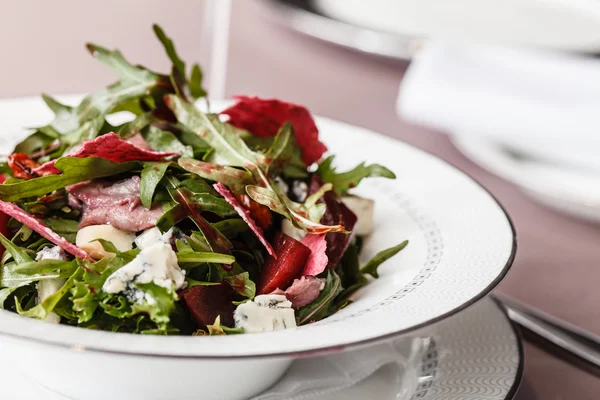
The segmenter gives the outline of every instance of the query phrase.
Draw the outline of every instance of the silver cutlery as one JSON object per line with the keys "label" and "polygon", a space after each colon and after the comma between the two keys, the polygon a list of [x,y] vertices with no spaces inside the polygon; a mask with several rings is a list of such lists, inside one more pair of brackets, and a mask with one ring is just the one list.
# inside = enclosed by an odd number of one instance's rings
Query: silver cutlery
{"label": "silver cutlery", "polygon": [[496,293],[492,296],[503,305],[510,320],[521,328],[525,340],[570,363],[593,374],[600,376],[600,336],[595,335],[565,321],[502,295]]}

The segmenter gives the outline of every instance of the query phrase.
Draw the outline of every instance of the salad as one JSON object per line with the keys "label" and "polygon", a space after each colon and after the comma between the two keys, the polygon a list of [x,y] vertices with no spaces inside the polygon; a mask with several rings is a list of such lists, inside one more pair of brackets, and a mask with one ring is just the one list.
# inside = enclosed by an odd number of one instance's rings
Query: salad
{"label": "salad", "polygon": [[[351,295],[378,275],[378,266],[407,246],[407,241],[381,252],[363,266],[358,262],[364,237],[374,229],[372,218],[375,201],[351,195],[351,190],[367,177],[395,178],[394,173],[380,165],[362,163],[345,173],[335,169],[333,156],[324,157],[327,150],[310,113],[305,107],[280,100],[238,96],[235,104],[219,113],[199,111],[197,101],[210,108],[198,64],[188,70],[160,26],[153,28],[172,63],[171,73],[163,74],[129,63],[119,51],[88,44],[90,53],[114,72],[118,81],[87,96],[74,108],[43,94],[42,98],[56,116],[50,124],[34,129],[1,165],[0,212],[0,308],[52,323],[109,331],[148,334],[206,335],[263,332],[294,327],[324,319],[351,303]],[[112,125],[107,117],[120,112],[132,116],[125,124]]]}

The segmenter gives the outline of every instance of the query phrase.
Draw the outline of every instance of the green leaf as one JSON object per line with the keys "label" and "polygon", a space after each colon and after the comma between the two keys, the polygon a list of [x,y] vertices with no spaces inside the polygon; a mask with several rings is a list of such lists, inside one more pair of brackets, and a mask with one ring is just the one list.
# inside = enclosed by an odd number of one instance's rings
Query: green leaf
{"label": "green leaf", "polygon": [[[29,262],[33,260],[25,250],[16,245],[5,237],[1,232],[0,234],[0,242],[6,250],[12,257],[14,261],[18,264]],[[7,286],[5,285],[0,285],[1,286]]]}
{"label": "green leaf", "polygon": [[187,288],[191,288],[197,286],[212,286],[221,285],[221,282],[212,282],[198,281],[193,279],[187,278],[186,277],[187,287]]}
{"label": "green leaf", "polygon": [[104,115],[102,115],[95,118],[88,120],[84,122],[77,128],[71,131],[64,134],[59,138],[61,142],[71,146],[77,145],[86,140],[91,140],[97,137],[105,123]]}
{"label": "green leaf", "polygon": [[193,105],[174,95],[167,95],[166,100],[167,104],[175,114],[179,122],[198,135],[210,146],[214,149],[213,163],[232,166],[243,167],[252,171],[258,169],[258,164],[264,163],[264,156],[249,149],[238,133],[238,129],[229,124],[220,121],[218,115],[202,113]]}
{"label": "green leaf", "polygon": [[192,67],[191,73],[189,81],[189,86],[191,95],[194,99],[198,99],[204,97],[206,97],[207,93],[205,89],[204,89],[202,85],[203,81],[203,74],[201,69],[198,64],[194,64]]}
{"label": "green leaf", "polygon": [[152,148],[158,151],[169,152],[178,152],[183,157],[189,157],[193,156],[193,149],[189,146],[184,145],[174,134],[168,131],[162,130],[154,126],[150,126],[145,136],[146,140],[150,144]]}
{"label": "green leaf", "polygon": [[46,298],[40,303],[34,307],[26,311],[21,308],[21,304],[17,302],[16,306],[17,308],[17,312],[21,315],[34,318],[43,319],[47,317],[49,313],[51,313],[60,300],[67,294],[74,285],[77,279],[81,277],[83,273],[83,269],[79,268],[67,281],[59,290]]}
{"label": "green leaf", "polygon": [[185,64],[178,55],[175,49],[173,42],[164,32],[162,28],[158,25],[154,23],[153,29],[157,37],[162,44],[169,58],[173,64],[173,66],[177,69],[181,76],[185,76]]}
{"label": "green leaf", "polygon": [[164,212],[162,216],[156,221],[156,227],[163,233],[165,233],[179,222],[187,217],[182,207],[178,204],[174,204]]}
{"label": "green leaf", "polygon": [[129,122],[122,125],[119,130],[118,133],[120,137],[125,139],[130,137],[138,133],[141,133],[143,129],[147,127],[152,121],[152,117],[150,112],[146,112],[139,115],[133,120]]}
{"label": "green leaf", "polygon": [[234,237],[241,233],[245,232],[249,230],[248,224],[239,218],[232,218],[230,219],[226,219],[212,224],[216,229],[220,231],[223,235],[229,238]]}
{"label": "green leaf", "polygon": [[59,273],[61,277],[65,277],[64,274],[71,276],[77,268],[77,264],[76,260],[70,261],[48,259],[44,260],[27,262],[16,265],[12,270],[17,273],[30,276]]}
{"label": "green leaf", "polygon": [[44,222],[51,230],[68,240],[69,242],[74,243],[76,239],[76,235],[79,229],[78,227],[79,223],[78,221],[74,220],[55,218],[45,218]]}
{"label": "green leaf", "polygon": [[138,162],[130,162],[118,163],[95,157],[82,158],[68,157],[58,159],[55,165],[63,173],[55,175],[49,175],[41,177],[10,184],[4,184],[0,185],[0,199],[4,201],[8,201],[12,202],[24,198],[41,196],[69,185],[92,179],[114,175],[128,171],[139,166]]}
{"label": "green leaf", "polygon": [[28,136],[16,145],[14,151],[20,153],[30,154],[37,150],[47,147],[54,139],[56,138],[52,136],[39,130],[38,130]]}
{"label": "green leaf", "polygon": [[395,255],[407,246],[409,242],[406,240],[398,245],[381,251],[374,256],[370,261],[361,268],[361,273],[365,274],[369,274],[375,278],[379,277],[377,269],[380,265]]}
{"label": "green leaf", "polygon": [[246,185],[254,184],[252,176],[249,172],[235,168],[200,161],[190,158],[179,158],[178,163],[182,168],[203,178],[208,180],[222,183],[230,189],[234,194],[244,194]]}
{"label": "green leaf", "polygon": [[89,52],[102,63],[108,67],[122,82],[129,82],[141,84],[157,83],[160,79],[159,75],[147,70],[142,67],[136,66],[128,62],[118,50],[109,50],[100,46],[89,43],[86,46]]}
{"label": "green leaf", "polygon": [[140,198],[143,205],[149,209],[152,207],[153,198],[155,190],[168,168],[170,164],[169,162],[145,162],[141,173],[140,188]]}
{"label": "green leaf", "polygon": [[199,210],[204,212],[210,212],[216,214],[221,217],[230,217],[238,215],[236,211],[233,208],[227,201],[222,198],[218,197],[205,193],[201,193],[197,194],[193,194],[189,197],[193,202],[193,206]]}
{"label": "green leaf", "polygon": [[280,128],[273,142],[266,155],[266,160],[268,165],[267,170],[267,174],[270,178],[276,176],[287,167],[306,172],[307,167],[301,159],[301,152],[296,143],[293,127],[291,123],[287,122]]}
{"label": "green leaf", "polygon": [[[211,325],[207,325],[208,335],[221,335],[240,334],[244,333],[243,328],[231,328],[221,325],[220,319],[220,315],[218,315],[215,320],[215,322]],[[202,335],[197,331],[195,335],[198,336]]]}
{"label": "green leaf", "polygon": [[43,100],[50,109],[56,114],[65,113],[70,113],[73,107],[65,105],[59,102],[55,99],[47,94],[43,93],[42,92],[41,96]]}
{"label": "green leaf", "polygon": [[168,190],[174,201],[178,203],[182,208],[184,212],[196,225],[204,236],[212,251],[225,254],[230,252],[231,244],[225,236],[224,236],[208,222],[205,218],[200,215],[201,210],[197,203],[194,203],[191,192],[184,188],[176,188],[170,187]]}
{"label": "green leaf", "polygon": [[218,192],[214,189],[212,185],[211,185],[202,178],[194,178],[192,179],[186,179],[181,182],[180,186],[188,189],[195,194],[204,193],[210,194],[214,196],[219,196]]}
{"label": "green leaf", "polygon": [[105,251],[108,253],[116,254],[120,252],[119,251],[114,244],[110,241],[104,239],[98,238],[99,239],[94,239],[92,242],[96,241],[100,243]]}
{"label": "green leaf", "polygon": [[378,164],[372,164],[367,166],[364,162],[360,164],[353,169],[343,173],[337,173],[335,168],[332,165],[334,156],[330,156],[319,164],[317,174],[326,182],[332,183],[336,194],[341,195],[345,193],[350,189],[356,187],[364,178],[371,177],[382,177],[390,179],[395,179],[396,175],[388,169]]}
{"label": "green leaf", "polygon": [[301,325],[311,322],[318,321],[330,315],[337,310],[334,306],[334,301],[339,294],[341,293],[342,289],[341,279],[332,269],[327,270],[327,275],[325,285],[318,298],[312,303],[299,309],[296,314],[297,316],[298,324]]}
{"label": "green leaf", "polygon": [[185,252],[177,254],[177,258],[179,263],[197,263],[195,262],[206,263],[231,264],[235,262],[235,257],[226,254],[222,254],[209,252]]}
{"label": "green leaf", "polygon": [[317,205],[308,209],[301,204],[292,202],[283,194],[277,194],[273,189],[268,189],[253,185],[250,185],[245,188],[248,196],[258,203],[266,206],[273,211],[282,215],[289,219],[296,227],[304,230],[312,234],[320,234],[330,232],[340,232],[347,233],[342,225],[328,226],[311,220],[311,217],[318,221],[322,215],[323,209],[321,205]]}
{"label": "green leaf", "polygon": [[256,291],[256,287],[255,283],[251,280],[248,271],[243,273],[223,278],[225,281],[229,283],[232,288],[239,294],[250,299],[254,298]]}

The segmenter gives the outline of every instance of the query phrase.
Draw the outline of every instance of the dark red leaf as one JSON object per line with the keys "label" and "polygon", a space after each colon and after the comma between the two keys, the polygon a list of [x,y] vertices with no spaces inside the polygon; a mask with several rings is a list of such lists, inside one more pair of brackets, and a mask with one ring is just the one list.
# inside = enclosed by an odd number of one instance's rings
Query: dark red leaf
{"label": "dark red leaf", "polygon": [[66,239],[54,232],[44,224],[33,217],[15,204],[8,202],[0,201],[0,211],[4,212],[16,220],[27,226],[42,236],[74,256],[81,259],[85,259],[89,261],[95,261],[88,253],[67,241]]}
{"label": "dark red leaf", "polygon": [[232,205],[232,206],[240,216],[248,225],[253,232],[264,246],[272,257],[277,258],[277,254],[272,247],[265,238],[262,230],[256,223],[252,218],[249,211],[244,208],[236,199],[234,195],[220,182],[213,185],[216,191],[223,196],[228,203]]}
{"label": "dark red leaf", "polygon": [[319,140],[317,127],[310,113],[305,107],[275,99],[261,99],[257,97],[235,96],[238,102],[221,113],[229,116],[229,123],[239,128],[246,129],[254,135],[261,137],[274,137],[285,122],[291,122],[294,128],[297,146],[302,150],[303,161],[308,165],[318,161],[327,150],[326,146]]}
{"label": "dark red leaf", "polygon": [[278,257],[268,256],[266,257],[258,286],[258,294],[265,294],[270,293],[278,289],[284,290],[288,288],[296,278],[299,278],[310,254],[310,249],[298,241],[280,232],[276,232],[273,244]]}
{"label": "dark red leaf", "polygon": [[[90,140],[83,142],[80,148],[72,154],[68,154],[71,157],[83,158],[88,157],[97,157],[109,160],[115,162],[140,161],[161,161],[166,157],[179,155],[175,152],[159,152],[146,150],[142,149],[127,141],[122,139],[114,133],[109,133]],[[57,174],[61,172],[53,166],[57,160],[53,160],[41,165],[33,171],[39,174]]]}
{"label": "dark red leaf", "polygon": [[[326,211],[320,222],[325,225],[341,225],[348,231],[352,231],[357,221],[357,217],[341,200],[333,191],[327,191],[318,203],[326,203]],[[346,251],[351,241],[351,234],[328,232],[325,237],[327,244],[327,248],[326,253],[329,261],[328,268],[335,268],[339,263],[343,255]],[[324,183],[318,176],[314,175],[309,186],[309,194],[315,193]]]}

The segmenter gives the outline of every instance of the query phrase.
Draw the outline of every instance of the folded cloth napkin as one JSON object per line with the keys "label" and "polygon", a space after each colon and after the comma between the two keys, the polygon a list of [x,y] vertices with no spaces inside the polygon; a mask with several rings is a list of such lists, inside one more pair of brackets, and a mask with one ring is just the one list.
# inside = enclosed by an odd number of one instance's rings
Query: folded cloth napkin
{"label": "folded cloth napkin", "polygon": [[315,398],[315,400],[353,386],[369,377],[385,366],[396,364],[398,368],[398,390],[396,400],[408,399],[419,383],[420,361],[425,353],[429,338],[406,338],[356,350],[325,356],[296,360],[281,380],[265,392],[253,398],[252,400],[295,400]]}
{"label": "folded cloth napkin", "polygon": [[521,48],[506,48],[478,45],[460,45],[442,42],[429,44],[414,60],[401,83],[396,110],[406,120],[436,128],[457,135],[484,135],[490,139],[540,157],[588,166],[600,171],[600,158],[596,157],[600,149],[600,111],[600,59],[571,54]]}

